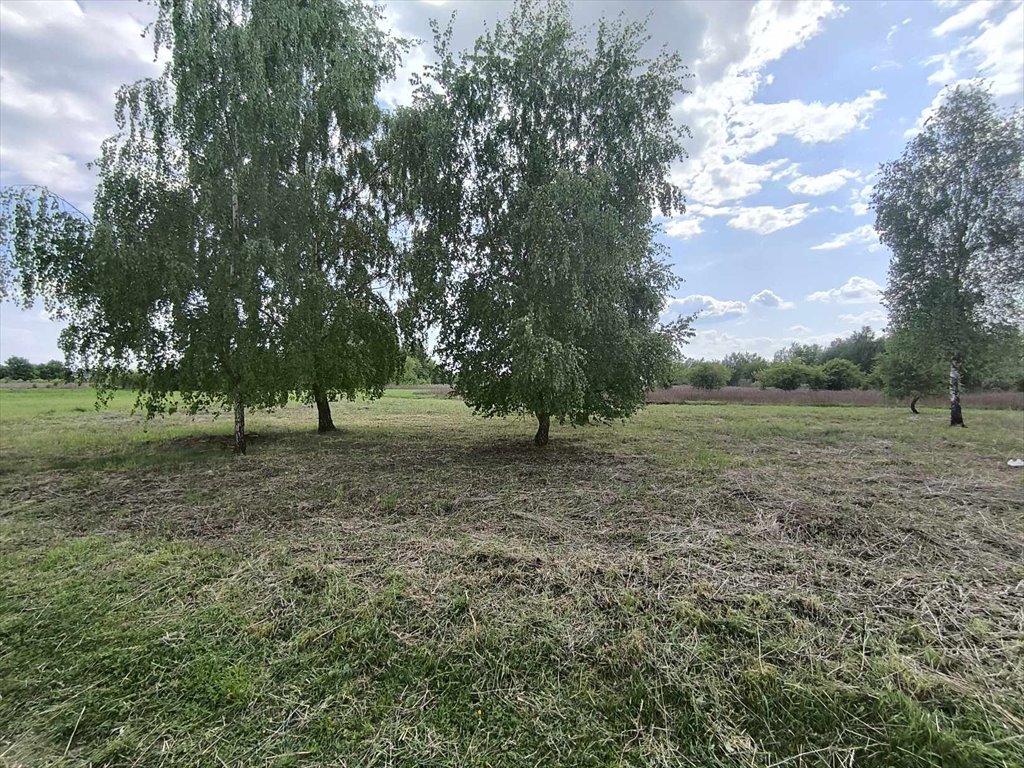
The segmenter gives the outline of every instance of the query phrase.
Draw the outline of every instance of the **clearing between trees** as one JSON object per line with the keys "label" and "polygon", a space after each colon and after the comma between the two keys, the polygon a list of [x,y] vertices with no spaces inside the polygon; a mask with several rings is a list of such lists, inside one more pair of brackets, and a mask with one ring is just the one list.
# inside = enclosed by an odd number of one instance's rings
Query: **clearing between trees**
{"label": "clearing between trees", "polygon": [[414,391],[389,391],[382,400],[335,403],[336,434],[312,435],[308,406],[252,415],[250,455],[233,458],[223,418],[173,416],[142,425],[126,393],[97,413],[88,390],[0,390],[0,762],[7,765],[696,766],[1010,766],[1024,763],[1024,484],[1006,460],[1022,453],[1024,413],[1006,410],[973,410],[969,430],[951,430],[941,409],[913,417],[906,409],[716,404],[653,405],[624,425],[551,428],[559,450],[538,452],[530,444],[532,419],[478,419],[462,403]]}

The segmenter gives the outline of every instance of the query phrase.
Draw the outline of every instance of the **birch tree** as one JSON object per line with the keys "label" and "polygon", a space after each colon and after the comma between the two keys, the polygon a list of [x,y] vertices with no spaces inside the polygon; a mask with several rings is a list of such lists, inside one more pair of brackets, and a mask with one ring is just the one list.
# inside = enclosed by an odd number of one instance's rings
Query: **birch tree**
{"label": "birch tree", "polygon": [[59,306],[69,323],[62,340],[65,350],[100,381],[132,369],[144,373],[141,400],[151,414],[174,406],[176,389],[188,409],[227,408],[234,412],[235,450],[245,453],[245,409],[282,405],[295,389],[317,404],[321,432],[334,428],[328,401],[337,395],[378,394],[401,364],[394,317],[380,292],[393,261],[378,165],[372,145],[382,116],[374,97],[381,82],[391,76],[403,44],[380,30],[380,11],[358,0],[160,0],[153,35],[156,48],[167,47],[171,58],[162,76],[121,88],[115,105],[119,132],[103,145],[93,219],[85,224],[53,204],[52,194],[19,195],[7,208],[12,258],[24,294],[41,293]]}
{"label": "birch tree", "polygon": [[882,166],[873,197],[878,237],[893,251],[885,300],[890,313],[890,329],[916,348],[923,360],[937,354],[949,368],[950,424],[964,426],[960,390],[966,368],[982,357],[996,327],[1021,322],[1024,299],[1024,191],[1021,168],[1024,157],[1024,123],[1020,112],[1000,112],[990,94],[981,84],[954,87],[918,135],[913,138],[899,159]]}
{"label": "birch tree", "polygon": [[646,391],[666,377],[675,342],[688,334],[686,319],[667,329],[657,326],[665,295],[676,282],[654,240],[653,209],[669,213],[682,207],[682,197],[669,178],[670,165],[683,156],[684,129],[672,122],[672,106],[686,79],[677,54],[664,51],[651,59],[640,55],[647,38],[643,24],[600,22],[591,42],[571,24],[565,3],[519,2],[510,15],[477,40],[473,51],[456,55],[450,48],[450,33],[435,31],[436,63],[426,69],[414,106],[397,114],[390,131],[403,207],[411,222],[411,241],[405,260],[410,309],[439,327],[438,351],[447,367],[455,372],[454,390],[485,417],[527,412],[537,417],[536,445],[548,443],[551,419],[572,423],[629,416],[643,403]]}

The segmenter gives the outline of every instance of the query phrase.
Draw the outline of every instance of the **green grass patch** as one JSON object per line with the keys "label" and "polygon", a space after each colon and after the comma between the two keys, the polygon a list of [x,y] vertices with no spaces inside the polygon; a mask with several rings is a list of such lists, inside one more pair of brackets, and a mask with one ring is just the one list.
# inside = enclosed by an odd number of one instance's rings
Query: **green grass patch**
{"label": "green grass patch", "polygon": [[0,391],[0,763],[20,765],[717,766],[1016,766],[1024,763],[1024,651],[1019,602],[1024,546],[1021,476],[1004,464],[1021,447],[1020,412],[967,413],[970,429],[950,432],[939,418],[912,419],[896,409],[792,406],[670,405],[652,407],[630,422],[555,429],[547,451],[532,449],[530,420],[478,420],[458,401],[390,392],[382,401],[335,404],[339,434],[315,436],[315,410],[298,406],[251,418],[256,438],[247,457],[232,457],[226,443],[230,424],[207,416],[140,420],[125,396],[109,411],[81,410],[92,393],[78,390]]}

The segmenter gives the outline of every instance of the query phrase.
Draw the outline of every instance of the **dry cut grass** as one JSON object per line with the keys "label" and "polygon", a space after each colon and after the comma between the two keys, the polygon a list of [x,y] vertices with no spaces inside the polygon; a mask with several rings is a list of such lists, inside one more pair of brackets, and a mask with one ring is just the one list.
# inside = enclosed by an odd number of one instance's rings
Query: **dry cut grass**
{"label": "dry cut grass", "polygon": [[[694,405],[653,407],[628,424],[557,430],[547,452],[529,447],[530,422],[477,420],[457,402],[408,393],[335,408],[340,434],[317,438],[310,410],[297,408],[253,419],[260,435],[250,456],[235,460],[215,438],[229,426],[204,420],[163,422],[141,438],[138,423],[122,411],[99,414],[0,402],[5,444],[0,457],[0,756],[10,765],[737,766],[1014,766],[1024,762],[1024,526],[1021,476],[1005,460],[1023,450],[1020,412],[979,411],[968,430],[949,431],[939,414],[915,419],[896,409]],[[56,436],[73,428],[87,451],[69,457]]]}

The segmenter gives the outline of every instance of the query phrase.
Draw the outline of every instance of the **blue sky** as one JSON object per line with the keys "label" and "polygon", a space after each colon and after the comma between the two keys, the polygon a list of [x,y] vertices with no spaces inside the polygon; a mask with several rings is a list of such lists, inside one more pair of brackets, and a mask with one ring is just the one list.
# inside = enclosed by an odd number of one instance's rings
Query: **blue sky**
{"label": "blue sky", "polygon": [[[704,0],[577,2],[573,17],[582,25],[605,15],[650,16],[651,47],[664,44],[679,51],[694,74],[692,93],[679,95],[676,114],[693,132],[689,159],[672,170],[689,201],[687,213],[662,221],[671,264],[685,282],[666,303],[665,318],[698,310],[697,335],[687,351],[693,357],[717,357],[741,349],[767,354],[794,341],[825,342],[865,324],[881,329],[886,319],[878,298],[885,281],[888,255],[875,238],[866,202],[877,165],[897,155],[948,85],[978,77],[989,79],[994,95],[1006,106],[1024,103],[1024,2],[1001,2],[719,2]],[[151,43],[141,36],[152,9],[131,1],[0,0],[0,184],[42,183],[84,209],[90,207],[94,178],[85,165],[98,154],[100,142],[113,131],[112,106],[116,86],[157,72]],[[402,35],[428,40],[430,18],[445,20],[455,11],[455,45],[468,46],[486,23],[505,15],[510,3],[412,0],[385,3],[387,25]],[[58,328],[38,306],[25,312],[6,302],[0,309],[0,357],[22,355],[36,361],[59,357]],[[409,101],[408,76],[431,58],[428,44],[414,45],[395,81],[383,88],[381,102],[392,105]]]}

